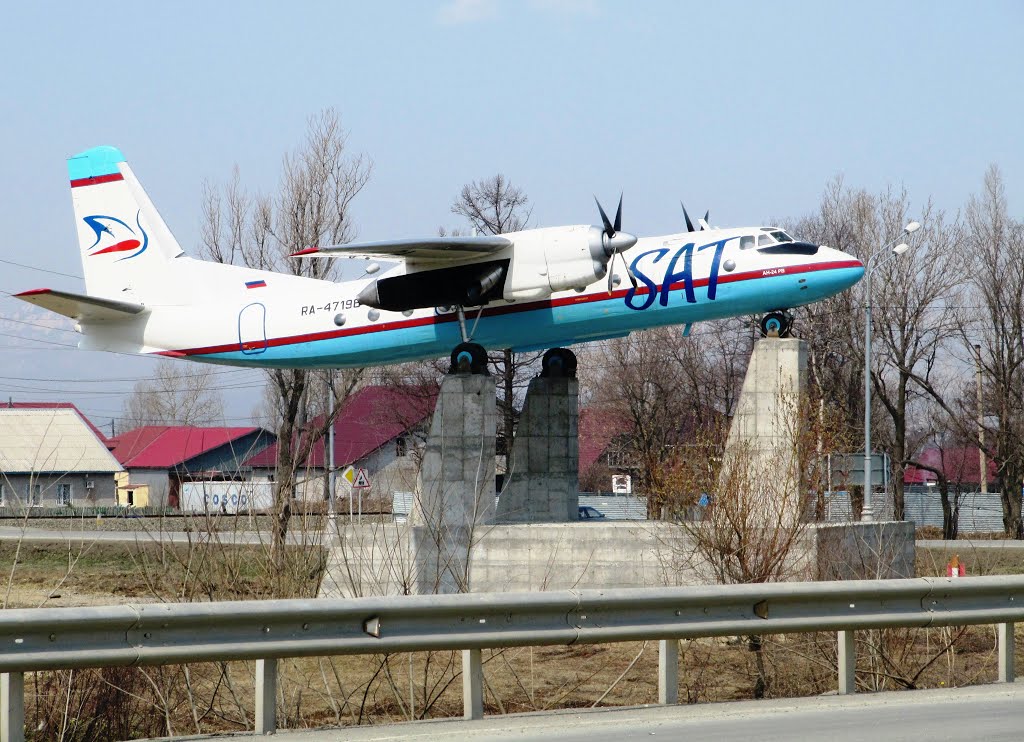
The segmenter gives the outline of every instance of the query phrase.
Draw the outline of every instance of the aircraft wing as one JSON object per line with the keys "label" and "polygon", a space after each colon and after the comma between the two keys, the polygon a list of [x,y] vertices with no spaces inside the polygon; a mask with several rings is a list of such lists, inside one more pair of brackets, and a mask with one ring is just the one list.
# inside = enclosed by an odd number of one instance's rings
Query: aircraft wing
{"label": "aircraft wing", "polygon": [[15,294],[16,298],[76,320],[99,322],[125,320],[142,313],[145,309],[144,305],[48,289],[36,289]]}
{"label": "aircraft wing", "polygon": [[464,237],[438,237],[418,238],[356,243],[333,246],[312,247],[293,253],[291,257],[356,257],[360,258],[389,257],[447,262],[458,262],[465,259],[490,255],[513,245],[512,240],[499,236],[468,236]]}

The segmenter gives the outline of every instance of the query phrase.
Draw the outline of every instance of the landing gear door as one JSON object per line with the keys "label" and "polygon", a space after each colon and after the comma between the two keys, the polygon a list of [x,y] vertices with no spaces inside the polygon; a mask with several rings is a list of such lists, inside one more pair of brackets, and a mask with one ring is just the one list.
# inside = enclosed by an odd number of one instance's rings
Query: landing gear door
{"label": "landing gear door", "polygon": [[238,319],[239,341],[241,351],[247,355],[255,355],[265,352],[267,347],[266,330],[266,309],[262,303],[252,303],[242,308]]}

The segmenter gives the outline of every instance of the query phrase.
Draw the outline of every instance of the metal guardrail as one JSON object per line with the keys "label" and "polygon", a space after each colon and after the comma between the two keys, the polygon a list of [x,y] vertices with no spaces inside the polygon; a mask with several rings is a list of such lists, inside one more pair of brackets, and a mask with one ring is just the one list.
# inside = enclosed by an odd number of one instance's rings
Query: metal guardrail
{"label": "metal guardrail", "polygon": [[1024,619],[1024,576],[792,583],[696,587],[418,596],[337,600],[292,600],[3,610],[0,620],[0,740],[23,741],[25,671],[169,664],[203,661],[256,660],[256,734],[275,731],[275,696],[278,658],[439,650],[463,650],[464,716],[479,719],[483,714],[481,648],[659,640],[659,703],[677,703],[679,638],[827,631],[838,631],[840,693],[854,693],[855,631],[861,629],[986,624],[999,624],[999,680],[1013,681],[1013,623]]}

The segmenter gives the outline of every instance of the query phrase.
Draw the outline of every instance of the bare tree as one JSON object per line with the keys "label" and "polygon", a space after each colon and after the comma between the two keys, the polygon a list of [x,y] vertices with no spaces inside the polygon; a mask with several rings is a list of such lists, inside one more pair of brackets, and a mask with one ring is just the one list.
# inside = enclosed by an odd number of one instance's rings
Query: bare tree
{"label": "bare tree", "polygon": [[[451,206],[452,213],[464,217],[476,231],[493,235],[524,230],[527,226],[532,212],[527,195],[522,189],[510,183],[504,175],[500,173],[486,179],[466,184]],[[498,400],[499,412],[502,417],[502,434],[506,451],[510,450],[515,424],[515,400],[528,384],[528,373],[535,365],[541,354],[516,354],[510,348],[497,352],[489,353],[489,361],[494,369],[501,395]]]}
{"label": "bare tree", "polygon": [[967,242],[968,252],[973,257],[971,267],[972,293],[979,305],[976,329],[982,348],[980,357],[987,388],[986,405],[995,422],[985,438],[992,441],[993,454],[1002,500],[1005,533],[1015,538],[1024,538],[1024,526],[1021,515],[1021,494],[1024,483],[1024,224],[1012,219],[1009,214],[1002,174],[994,164],[987,170],[981,196],[971,196],[966,212],[969,231]]}
{"label": "bare tree", "polygon": [[647,494],[649,516],[658,517],[687,508],[702,490],[685,487],[678,477],[687,460],[704,456],[696,442],[725,429],[725,421],[735,406],[750,353],[745,322],[730,320],[708,323],[685,339],[676,328],[658,328],[597,344],[588,348],[582,385],[593,406],[612,413],[613,419],[621,420],[630,445],[626,458],[632,460],[639,489]]}
{"label": "bare tree", "polygon": [[[296,261],[287,256],[310,245],[343,244],[356,236],[350,213],[350,204],[368,182],[372,167],[365,155],[351,155],[338,113],[328,108],[310,119],[305,143],[283,158],[281,182],[276,193],[251,196],[242,189],[237,169],[230,183],[223,189],[206,187],[204,197],[203,253],[211,259],[320,279],[330,278],[334,267],[331,260]],[[280,552],[285,542],[298,469],[303,465],[313,441],[319,438],[332,422],[344,398],[362,381],[361,369],[320,376],[319,382],[310,371],[302,369],[268,369],[272,400],[271,417],[275,418],[279,443],[275,492],[276,526],[274,532],[275,551]],[[320,431],[305,430],[310,420],[311,399],[326,397],[327,383],[335,383],[335,409],[320,417]]]}
{"label": "bare tree", "polygon": [[196,364],[183,364],[170,359],[162,359],[154,366],[151,378],[138,381],[124,404],[123,420],[125,425],[130,428],[146,425],[209,425],[221,422],[224,417],[224,403],[222,393],[216,388],[213,367]]}
{"label": "bare tree", "polygon": [[473,228],[486,234],[499,234],[520,231],[526,228],[532,213],[527,195],[518,187],[511,184],[504,175],[499,173],[487,179],[473,182],[464,186],[460,194],[451,207],[452,213],[462,216],[468,220]]}
{"label": "bare tree", "polygon": [[[912,382],[915,375],[929,380],[957,336],[961,317],[960,307],[966,258],[963,229],[958,222],[946,223],[943,214],[928,204],[919,218],[926,243],[915,247],[912,258],[892,259],[880,264],[873,319],[878,346],[873,356],[872,381],[875,392],[888,414],[892,425],[890,447],[894,468],[893,481],[894,520],[904,520],[904,471],[913,450],[908,447],[908,421],[912,399],[922,393],[920,386]],[[908,201],[905,192],[880,197],[878,210],[883,234],[880,239],[899,234],[908,217]]]}

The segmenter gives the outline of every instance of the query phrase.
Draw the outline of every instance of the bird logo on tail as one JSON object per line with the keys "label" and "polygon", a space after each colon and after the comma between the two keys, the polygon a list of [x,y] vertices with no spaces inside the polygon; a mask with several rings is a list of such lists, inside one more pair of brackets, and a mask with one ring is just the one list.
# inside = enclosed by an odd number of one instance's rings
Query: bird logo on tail
{"label": "bird logo on tail", "polygon": [[148,246],[148,236],[146,232],[141,226],[140,211],[136,217],[137,231],[119,218],[111,216],[95,215],[84,217],[83,221],[92,229],[95,235],[95,241],[87,250],[90,256],[119,253],[135,251],[120,258],[117,262],[136,257],[144,252]]}

